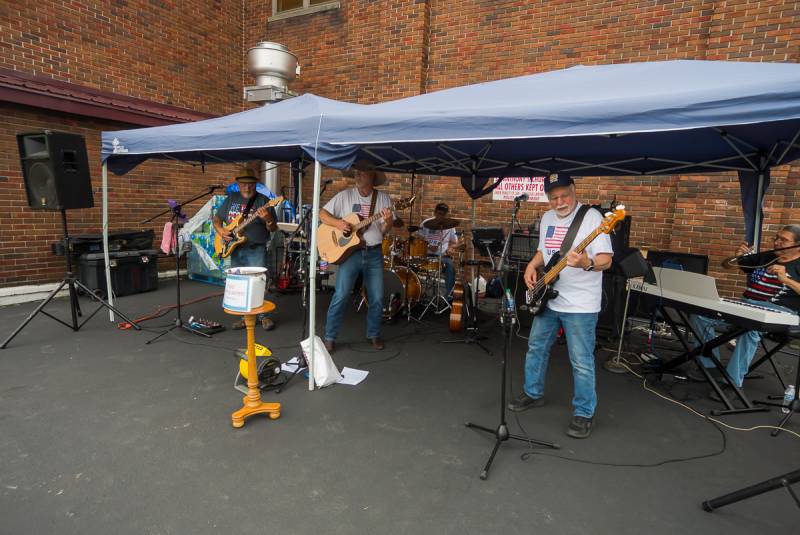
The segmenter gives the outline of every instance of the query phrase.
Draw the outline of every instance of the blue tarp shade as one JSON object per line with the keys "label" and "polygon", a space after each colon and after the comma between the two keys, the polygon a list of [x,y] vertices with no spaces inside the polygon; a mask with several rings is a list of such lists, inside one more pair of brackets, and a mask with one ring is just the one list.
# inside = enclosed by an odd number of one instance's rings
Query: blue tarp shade
{"label": "blue tarp shade", "polygon": [[[314,155],[313,147],[320,133],[320,122],[323,115],[338,109],[346,115],[362,105],[345,103],[308,94],[296,98],[234,114],[198,122],[102,133],[102,159],[114,174],[125,174],[147,159],[171,159],[200,164],[239,162],[257,160],[288,162]],[[347,155],[345,148],[341,153]]]}
{"label": "blue tarp shade", "polygon": [[[755,173],[795,160],[800,154],[800,66],[795,64],[689,61],[669,61],[615,65],[585,66],[461,87],[369,106],[342,103],[311,95],[220,118],[188,124],[103,133],[103,158],[114,173],[123,174],[148,158],[167,158],[204,163],[252,160],[289,161],[309,156],[332,168],[344,169],[360,158],[370,159],[387,171],[475,177],[540,175],[562,170],[574,176],[682,174],[728,171]],[[745,207],[757,228],[760,214],[748,212],[761,202],[749,202]]]}

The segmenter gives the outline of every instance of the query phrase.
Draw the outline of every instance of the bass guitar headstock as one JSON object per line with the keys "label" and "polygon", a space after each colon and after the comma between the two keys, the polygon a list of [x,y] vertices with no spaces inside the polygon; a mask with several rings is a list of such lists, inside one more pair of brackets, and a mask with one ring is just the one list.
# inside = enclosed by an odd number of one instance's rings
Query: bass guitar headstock
{"label": "bass guitar headstock", "polygon": [[625,206],[623,205],[617,205],[617,207],[612,211],[606,213],[604,219],[599,228],[604,233],[609,234],[619,222],[624,220],[626,215]]}

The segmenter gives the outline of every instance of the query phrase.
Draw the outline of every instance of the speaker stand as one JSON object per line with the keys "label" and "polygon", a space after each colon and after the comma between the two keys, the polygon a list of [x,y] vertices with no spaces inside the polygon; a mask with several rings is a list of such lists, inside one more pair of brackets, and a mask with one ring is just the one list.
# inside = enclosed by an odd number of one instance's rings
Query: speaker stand
{"label": "speaker stand", "polygon": [[[75,331],[79,330],[104,307],[118,315],[131,325],[137,330],[142,330],[135,322],[126,316],[115,307],[100,297],[76,278],[72,269],[71,249],[67,223],[66,210],[61,208],[64,248],[65,252],[66,270],[65,276],[58,285],[14,331],[0,346],[0,349],[5,349],[10,342],[40,313]],[[68,285],[71,316],[71,323],[68,323],[44,310],[45,306],[49,304],[58,293],[66,285]],[[100,304],[88,317],[79,323],[78,316],[82,316],[78,300],[76,288],[80,289]],[[112,288],[108,288],[109,293]]]}

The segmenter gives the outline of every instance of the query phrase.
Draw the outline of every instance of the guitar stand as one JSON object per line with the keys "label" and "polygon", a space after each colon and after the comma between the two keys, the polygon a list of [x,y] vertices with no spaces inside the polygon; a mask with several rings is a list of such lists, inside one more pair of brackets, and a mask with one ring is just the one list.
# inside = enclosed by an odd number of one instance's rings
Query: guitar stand
{"label": "guitar stand", "polygon": [[796,470],[747,487],[716,498],[702,502],[702,507],[706,512],[710,512],[730,504],[734,503],[780,488],[785,488],[794,501],[798,508],[800,508],[800,499],[791,486],[796,483],[800,482],[800,470]]}
{"label": "guitar stand", "polygon": [[[472,298],[474,290],[474,299],[467,299],[470,305],[467,309],[469,316],[469,321],[470,325],[465,328],[465,337],[460,339],[450,339],[440,340],[439,343],[461,343],[469,345],[474,343],[490,356],[493,356],[493,352],[481,341],[488,340],[487,336],[480,335],[479,330],[477,315],[479,296],[479,288],[469,291]],[[480,273],[477,269],[476,277],[473,278],[473,283],[478,286]],[[477,267],[479,265],[478,260],[471,264],[469,263],[473,261],[467,261],[465,265],[473,265]]]}
{"label": "guitar stand", "polygon": [[511,310],[504,304],[503,311],[500,319],[504,332],[504,344],[501,370],[500,407],[500,424],[494,429],[466,421],[465,426],[471,428],[494,435],[495,443],[487,462],[480,474],[480,479],[486,480],[494,459],[502,443],[511,439],[554,449],[561,449],[559,444],[509,433],[505,418],[506,404],[507,366],[513,332],[513,326],[516,321],[516,310]]}
{"label": "guitar stand", "polygon": [[[68,232],[66,210],[61,208],[63,234],[66,268],[65,276],[58,285],[27,317],[0,346],[0,349],[5,349],[10,342],[40,313],[75,331],[79,331],[89,320],[93,318],[100,309],[104,307],[118,315],[137,330],[141,330],[140,326],[126,316],[115,307],[95,293],[76,278],[72,269],[70,238]],[[72,323],[68,323],[44,310],[45,306],[49,304],[62,289],[65,285],[68,286],[71,316]],[[100,305],[79,324],[78,317],[83,315],[79,303],[76,287],[84,292]],[[109,294],[112,289],[108,288]]]}

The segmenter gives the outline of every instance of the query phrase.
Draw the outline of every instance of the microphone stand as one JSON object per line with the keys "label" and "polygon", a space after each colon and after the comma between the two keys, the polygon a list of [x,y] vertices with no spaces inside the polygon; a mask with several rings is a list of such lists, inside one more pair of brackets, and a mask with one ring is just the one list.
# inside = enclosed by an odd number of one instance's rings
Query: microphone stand
{"label": "microphone stand", "polygon": [[[307,241],[302,253],[302,258],[299,272],[303,281],[303,287],[301,293],[301,301],[303,312],[303,320],[301,330],[301,341],[307,337],[309,300],[310,291],[316,291],[316,287],[312,290],[310,287],[310,269],[317,269],[317,266],[310,266],[310,245],[311,223],[309,215],[312,211],[308,209],[302,216],[297,228],[290,237],[289,244],[296,237],[297,233],[301,231],[305,234]],[[302,370],[306,370],[309,366],[301,350],[297,367],[286,380],[274,391],[279,394]],[[329,183],[323,183],[320,198],[325,192]],[[302,213],[302,205],[300,209]]]}
{"label": "microphone stand", "polygon": [[153,338],[147,341],[146,344],[150,344],[175,329],[179,328],[200,336],[210,338],[211,335],[200,331],[193,328],[182,320],[181,310],[180,273],[180,247],[178,239],[179,235],[179,229],[182,225],[181,221],[182,217],[182,208],[183,206],[212,193],[216,189],[224,187],[220,185],[209,185],[207,190],[191,198],[181,202],[177,202],[168,209],[140,222],[140,224],[146,224],[167,213],[172,213],[171,217],[172,225],[172,236],[175,246],[176,290],[177,299],[176,302],[176,317],[172,326],[162,331]]}
{"label": "microphone stand", "polygon": [[[506,421],[506,407],[507,367],[512,339],[514,334],[514,326],[517,322],[516,308],[509,290],[505,291],[499,319],[503,328],[504,338],[500,388],[500,421],[495,429],[468,422],[464,423],[466,427],[473,428],[494,435],[495,443],[487,462],[480,474],[480,479],[484,480],[488,478],[488,473],[491,468],[494,459],[502,443],[511,439],[555,449],[561,449],[558,444],[528,437],[509,433]],[[510,230],[505,242],[502,254],[498,262],[496,271],[502,272],[504,288],[507,288],[507,277],[509,269],[506,267],[508,260],[509,245],[513,228],[513,222],[519,208],[519,200],[515,205],[512,216]]]}

